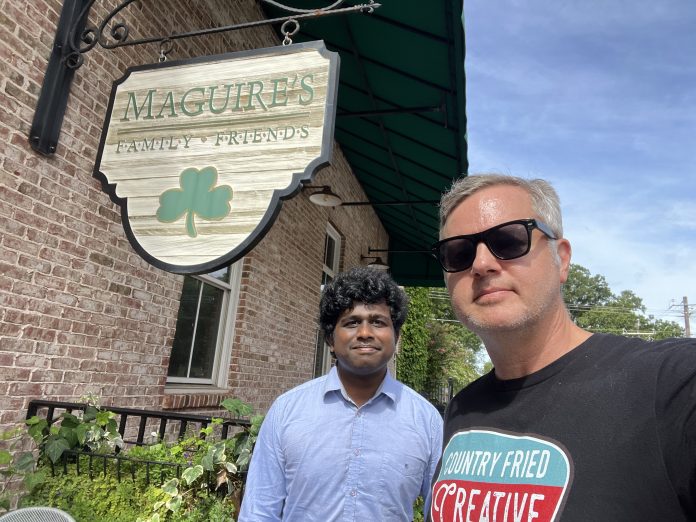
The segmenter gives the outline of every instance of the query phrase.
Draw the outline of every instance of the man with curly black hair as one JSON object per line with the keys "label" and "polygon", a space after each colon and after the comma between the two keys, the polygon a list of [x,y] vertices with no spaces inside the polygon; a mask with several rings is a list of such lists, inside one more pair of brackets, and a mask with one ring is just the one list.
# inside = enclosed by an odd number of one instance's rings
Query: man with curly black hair
{"label": "man with curly black hair", "polygon": [[299,386],[280,396],[271,407],[261,428],[248,474],[245,496],[239,518],[240,522],[275,521],[413,521],[413,503],[420,494],[429,506],[429,486],[440,455],[442,440],[442,420],[436,409],[416,392],[394,379],[388,370],[408,310],[407,296],[388,274],[371,268],[356,268],[339,275],[325,287],[321,300],[319,324],[337,362],[328,374]]}

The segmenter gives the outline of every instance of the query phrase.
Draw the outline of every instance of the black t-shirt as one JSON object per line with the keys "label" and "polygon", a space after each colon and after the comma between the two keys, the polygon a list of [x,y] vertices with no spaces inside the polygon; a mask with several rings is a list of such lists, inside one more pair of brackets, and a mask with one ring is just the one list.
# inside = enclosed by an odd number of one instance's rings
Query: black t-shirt
{"label": "black t-shirt", "polygon": [[684,339],[650,342],[597,333],[581,345],[543,369],[523,378],[501,381],[491,371],[454,396],[445,415],[444,454],[434,478],[430,515],[433,522],[478,521],[498,522],[517,521],[669,521],[696,520],[696,340]]}

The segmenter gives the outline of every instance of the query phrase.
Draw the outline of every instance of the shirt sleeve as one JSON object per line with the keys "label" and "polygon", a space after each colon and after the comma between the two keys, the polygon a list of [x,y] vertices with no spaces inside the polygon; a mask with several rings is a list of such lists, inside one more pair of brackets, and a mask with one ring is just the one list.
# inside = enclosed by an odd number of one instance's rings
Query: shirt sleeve
{"label": "shirt sleeve", "polygon": [[287,494],[285,475],[285,466],[280,434],[282,409],[277,402],[272,405],[263,422],[255,445],[247,476],[243,500],[237,522],[272,522],[281,521],[283,508]]}
{"label": "shirt sleeve", "polygon": [[426,516],[429,511],[432,487],[432,480],[441,456],[442,449],[443,429],[443,420],[437,411],[431,416],[430,429],[430,454],[428,466],[424,477],[421,489],[421,495],[424,500],[424,509],[423,511]]}
{"label": "shirt sleeve", "polygon": [[689,340],[675,345],[665,358],[659,369],[656,382],[656,414],[666,468],[683,508],[691,519],[696,519],[696,341]]}

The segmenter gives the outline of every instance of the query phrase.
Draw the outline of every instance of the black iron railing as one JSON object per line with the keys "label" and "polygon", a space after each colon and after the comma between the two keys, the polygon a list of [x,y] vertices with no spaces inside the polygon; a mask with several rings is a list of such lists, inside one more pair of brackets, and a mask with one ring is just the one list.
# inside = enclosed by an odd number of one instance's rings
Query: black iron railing
{"label": "black iron railing", "polygon": [[[188,464],[149,460],[119,455],[117,447],[115,453],[99,453],[82,450],[65,450],[57,463],[47,460],[53,476],[60,472],[67,473],[69,465],[78,475],[89,474],[90,480],[97,474],[105,475],[114,474],[119,482],[125,477],[130,477],[134,482],[139,469],[141,478],[149,485],[153,479],[161,483],[170,478],[180,478],[181,474]],[[170,412],[114,407],[102,408],[118,415],[118,431],[125,443],[139,446],[147,444],[146,435],[149,426],[157,426],[157,440],[163,440],[167,437],[181,439],[191,433],[204,437],[202,430],[212,423],[213,417]],[[89,404],[43,400],[31,400],[27,412],[27,419],[36,416],[44,417],[50,425],[58,420],[63,412],[85,411]],[[248,428],[251,424],[248,419],[223,419],[216,434],[221,439],[228,439],[241,428]],[[238,472],[243,482],[246,477],[246,471]],[[127,438],[129,432],[134,438]]]}
{"label": "black iron railing", "polygon": [[94,479],[95,475],[105,476],[108,474],[115,475],[119,482],[124,478],[129,478],[135,481],[138,470],[145,470],[143,479],[146,485],[150,485],[152,480],[157,480],[159,485],[171,478],[180,478],[182,472],[186,465],[178,463],[137,459],[114,454],[106,454],[94,453],[78,450],[65,450],[56,464],[48,460],[52,475],[55,476],[59,473],[67,474],[69,465],[77,475],[88,474],[90,479]]}
{"label": "black iron railing", "polygon": [[[139,445],[146,445],[146,433],[149,426],[156,429],[158,439],[162,440],[173,434],[180,439],[186,436],[187,430],[199,430],[205,428],[212,423],[213,417],[162,411],[115,407],[110,406],[102,408],[118,415],[118,430],[125,443]],[[88,405],[84,403],[78,403],[43,400],[31,400],[27,412],[27,419],[37,415],[45,417],[49,425],[56,421],[61,412],[85,411]],[[220,439],[227,439],[235,432],[235,428],[245,428],[251,425],[249,419],[224,419],[220,427]],[[131,419],[136,419],[136,426],[131,422],[129,426]]]}

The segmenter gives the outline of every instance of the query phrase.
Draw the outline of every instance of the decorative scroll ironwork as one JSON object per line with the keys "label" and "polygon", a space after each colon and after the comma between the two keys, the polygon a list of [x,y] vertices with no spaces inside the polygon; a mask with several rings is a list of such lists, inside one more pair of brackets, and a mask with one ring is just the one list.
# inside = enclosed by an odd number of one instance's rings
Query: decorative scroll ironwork
{"label": "decorative scroll ironwork", "polygon": [[[366,3],[347,7],[339,7],[346,0],[338,0],[326,7],[315,9],[300,9],[285,5],[273,0],[260,0],[264,2],[294,14],[283,17],[203,29],[171,34],[134,39],[130,39],[130,30],[127,24],[115,20],[122,11],[137,0],[124,0],[110,12],[97,25],[89,25],[80,30],[79,23],[75,23],[70,34],[70,50],[65,59],[66,66],[72,69],[78,69],[84,62],[84,54],[98,45],[107,50],[125,46],[132,46],[159,42],[160,44],[174,40],[220,33],[278,23],[282,23],[285,29],[288,22],[294,22],[295,26],[292,31],[283,29],[284,39],[282,44],[287,45],[293,41],[289,38],[299,30],[299,20],[339,14],[345,14],[357,12],[369,14],[382,5],[372,0]],[[78,21],[84,22],[96,0],[88,0],[78,17]]]}
{"label": "decorative scroll ironwork", "polygon": [[97,0],[64,0],[51,54],[29,136],[29,142],[34,150],[45,155],[55,154],[74,72],[84,63],[84,55],[98,45],[106,49],[154,43],[160,43],[159,62],[164,61],[171,50],[173,40],[220,33],[271,24],[282,23],[283,45],[291,44],[293,35],[299,31],[300,20],[338,14],[361,13],[369,14],[382,5],[371,0],[364,4],[345,7],[339,7],[345,0],[337,0],[325,7],[312,10],[299,9],[287,6],[273,0],[259,0],[294,14],[288,16],[245,23],[144,38],[131,39],[128,24],[116,20],[122,11],[137,0],[123,0],[96,25],[88,25],[89,12]]}

